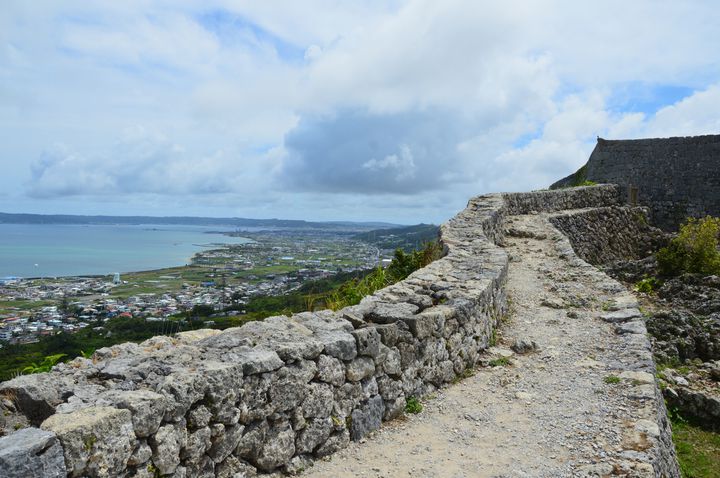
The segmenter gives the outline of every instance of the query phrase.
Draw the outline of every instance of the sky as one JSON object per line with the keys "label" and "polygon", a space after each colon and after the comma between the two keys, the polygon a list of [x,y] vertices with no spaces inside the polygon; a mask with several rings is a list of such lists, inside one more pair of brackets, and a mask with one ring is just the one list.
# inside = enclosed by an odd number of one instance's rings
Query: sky
{"label": "sky", "polygon": [[0,208],[1,212],[131,215],[166,215],[442,223],[461,210],[472,196],[492,192],[538,190],[575,171],[588,159],[598,136],[610,139],[720,134],[720,12],[716,1],[545,1],[415,0],[404,1],[262,0],[134,0],[95,2],[64,0],[4,0],[0,15]]}

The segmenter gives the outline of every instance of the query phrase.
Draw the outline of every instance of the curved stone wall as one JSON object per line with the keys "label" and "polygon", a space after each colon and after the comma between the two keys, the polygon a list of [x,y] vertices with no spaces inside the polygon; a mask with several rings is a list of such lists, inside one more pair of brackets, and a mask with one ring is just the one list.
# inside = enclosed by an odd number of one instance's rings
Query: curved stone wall
{"label": "curved stone wall", "polygon": [[446,255],[403,281],[364,299],[360,304],[336,312],[326,311],[274,317],[220,332],[208,330],[181,333],[174,337],[158,336],[139,344],[128,343],[99,350],[91,360],[78,358],[47,373],[18,377],[0,385],[0,393],[35,425],[0,439],[0,475],[7,476],[195,476],[232,476],[237,473],[298,471],[314,458],[330,454],[403,413],[407,398],[422,396],[451,381],[478,362],[480,353],[488,346],[494,326],[506,312],[505,282],[508,256],[498,245],[502,242],[505,215],[594,206],[610,206],[618,203],[617,189],[611,185],[560,191],[481,196],[470,200],[468,207],[440,228]]}
{"label": "curved stone wall", "polygon": [[601,265],[624,260],[635,260],[647,257],[667,243],[667,235],[660,230],[650,225],[646,208],[640,207],[612,206],[560,212],[549,219],[551,223],[566,236],[570,239],[576,254],[589,263],[595,265]]}

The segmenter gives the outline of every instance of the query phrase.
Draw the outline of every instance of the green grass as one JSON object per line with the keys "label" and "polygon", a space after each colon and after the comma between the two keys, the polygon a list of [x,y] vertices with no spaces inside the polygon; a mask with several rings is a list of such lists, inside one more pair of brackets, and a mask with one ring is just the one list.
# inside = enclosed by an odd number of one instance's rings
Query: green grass
{"label": "green grass", "polygon": [[617,376],[613,375],[609,375],[605,377],[604,377],[603,381],[608,384],[615,384],[620,382],[622,380]]}
{"label": "green grass", "polygon": [[36,301],[24,299],[18,299],[16,300],[0,301],[0,314],[11,314],[18,311],[28,311],[52,305],[57,305],[57,302],[52,300],[38,300]]}
{"label": "green grass", "polygon": [[500,357],[489,361],[489,365],[492,367],[505,366],[507,366],[511,365],[511,360],[507,357]]}
{"label": "green grass", "polygon": [[413,397],[409,397],[406,401],[405,411],[406,413],[415,414],[422,412],[423,407],[417,398]]}
{"label": "green grass", "polygon": [[677,417],[672,422],[673,438],[683,478],[720,478],[720,434],[707,431]]}

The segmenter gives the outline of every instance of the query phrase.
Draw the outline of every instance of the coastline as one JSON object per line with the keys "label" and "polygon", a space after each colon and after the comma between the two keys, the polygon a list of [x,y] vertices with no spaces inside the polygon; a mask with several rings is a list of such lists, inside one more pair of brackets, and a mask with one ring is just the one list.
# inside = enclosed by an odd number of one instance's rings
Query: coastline
{"label": "coastline", "polygon": [[[3,265],[0,275],[0,281],[21,280],[88,278],[98,278],[116,273],[131,274],[191,265],[198,255],[230,246],[254,242],[249,238],[234,234],[236,231],[204,230],[182,226],[176,228],[149,229],[124,226],[100,226],[89,232],[87,227],[46,225],[41,229],[37,229],[39,225],[13,224],[0,224],[5,237],[0,240],[0,261]],[[222,237],[208,237],[207,233],[221,235]]]}

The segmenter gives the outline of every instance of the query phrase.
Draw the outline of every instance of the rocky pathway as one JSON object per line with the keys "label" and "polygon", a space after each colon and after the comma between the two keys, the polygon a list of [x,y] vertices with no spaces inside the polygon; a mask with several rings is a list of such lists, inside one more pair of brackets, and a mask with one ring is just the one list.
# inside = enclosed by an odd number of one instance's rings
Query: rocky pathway
{"label": "rocky pathway", "polygon": [[655,476],[643,451],[648,448],[648,437],[658,437],[658,426],[649,417],[654,391],[653,376],[647,372],[627,371],[633,362],[647,366],[647,354],[637,354],[638,342],[632,340],[632,322],[622,326],[599,319],[601,315],[631,316],[634,298],[617,282],[568,253],[568,241],[549,224],[545,215],[510,217],[507,227],[506,249],[511,258],[508,286],[511,308],[510,319],[501,325],[497,345],[489,351],[484,367],[478,367],[473,376],[443,390],[423,402],[423,412],[384,425],[379,431],[307,470],[304,477],[538,477],[601,476],[613,473],[623,476]]}

